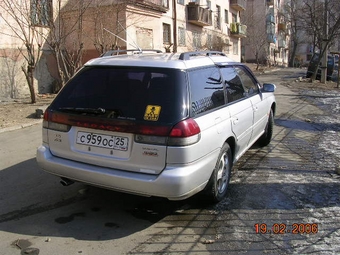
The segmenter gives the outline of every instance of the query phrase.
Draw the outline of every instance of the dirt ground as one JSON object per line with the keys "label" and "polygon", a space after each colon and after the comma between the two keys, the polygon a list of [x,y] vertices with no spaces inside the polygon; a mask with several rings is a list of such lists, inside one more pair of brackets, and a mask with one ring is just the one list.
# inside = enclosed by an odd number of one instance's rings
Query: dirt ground
{"label": "dirt ground", "polygon": [[[42,95],[37,95],[37,101],[34,105],[30,103],[30,98],[21,99],[13,100],[0,100],[0,131],[8,128],[21,126],[24,127],[33,123],[40,121],[40,117],[38,119],[35,113],[37,109],[45,109],[49,105],[56,95],[52,94],[44,94]],[[322,84],[318,81],[310,82],[306,79],[299,79],[301,80],[292,81],[288,82],[282,85],[288,86],[291,89],[306,90],[310,89],[315,90],[333,90],[337,88],[337,83],[329,81],[325,84]],[[267,70],[262,69],[258,71],[254,71],[255,75],[260,75]]]}
{"label": "dirt ground", "polygon": [[36,117],[36,109],[43,109],[47,107],[55,97],[55,95],[47,94],[49,95],[37,95],[37,99],[35,104],[32,104],[30,98],[19,99],[15,100],[0,100],[0,130],[18,126],[22,126],[23,127],[31,123],[35,123],[41,119]]}

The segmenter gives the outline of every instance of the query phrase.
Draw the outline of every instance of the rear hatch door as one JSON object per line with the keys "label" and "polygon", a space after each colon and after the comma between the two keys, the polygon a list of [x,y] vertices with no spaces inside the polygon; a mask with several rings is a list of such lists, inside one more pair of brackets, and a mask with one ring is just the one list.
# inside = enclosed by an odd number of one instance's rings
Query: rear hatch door
{"label": "rear hatch door", "polygon": [[49,121],[52,127],[62,124],[67,126],[67,131],[53,127],[48,129],[48,140],[51,152],[54,156],[81,162],[120,170],[158,174],[165,168],[167,151],[167,138],[172,128],[177,122],[189,115],[183,108],[186,89],[177,85],[184,84],[184,76],[182,72],[170,69],[152,68],[92,67],[83,70],[65,86],[48,109]]}

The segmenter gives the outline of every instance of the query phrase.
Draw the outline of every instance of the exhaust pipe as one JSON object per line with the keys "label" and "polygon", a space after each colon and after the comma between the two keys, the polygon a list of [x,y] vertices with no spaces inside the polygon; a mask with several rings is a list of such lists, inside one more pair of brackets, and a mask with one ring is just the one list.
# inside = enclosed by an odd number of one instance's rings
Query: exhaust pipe
{"label": "exhaust pipe", "polygon": [[61,177],[61,179],[60,183],[64,186],[68,186],[74,183],[75,182],[71,180],[63,177]]}

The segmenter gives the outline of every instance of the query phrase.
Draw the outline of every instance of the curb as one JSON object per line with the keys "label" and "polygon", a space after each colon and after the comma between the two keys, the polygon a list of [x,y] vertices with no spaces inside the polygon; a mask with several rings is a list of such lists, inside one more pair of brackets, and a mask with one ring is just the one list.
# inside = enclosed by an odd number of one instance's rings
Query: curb
{"label": "curb", "polygon": [[32,126],[37,124],[42,123],[42,119],[38,120],[36,120],[29,123],[23,124],[24,125],[19,125],[8,127],[1,129],[0,128],[0,133],[2,133],[16,130],[21,129]]}

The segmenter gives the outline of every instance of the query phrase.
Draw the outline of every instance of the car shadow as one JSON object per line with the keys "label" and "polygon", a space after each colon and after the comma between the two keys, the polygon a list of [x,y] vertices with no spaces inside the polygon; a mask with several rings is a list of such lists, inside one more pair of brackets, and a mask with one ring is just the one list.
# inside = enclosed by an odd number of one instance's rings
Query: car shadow
{"label": "car shadow", "polygon": [[65,188],[59,183],[60,179],[39,169],[34,157],[33,158],[0,171],[0,179],[2,183],[0,187],[0,231],[4,231],[24,235],[70,237],[79,240],[108,240],[121,238],[143,230],[167,216],[174,213],[185,205],[188,201],[171,201],[162,198],[144,197],[127,194],[85,185],[77,182]]}
{"label": "car shadow", "polygon": [[[236,209],[252,210],[252,213],[269,209],[294,211],[294,210],[308,207],[317,208],[336,206],[340,206],[338,195],[340,191],[338,183],[260,183],[247,184],[231,182],[228,195],[223,201],[218,204],[209,203],[199,195],[183,201],[170,201],[160,198],[152,198],[130,195],[76,183],[68,187],[64,187],[59,184],[59,179],[39,170],[34,158],[0,171],[0,179],[3,183],[0,188],[1,205],[0,222],[0,231],[24,235],[51,237],[71,237],[77,240],[87,240],[100,241],[118,239],[137,233],[148,228],[154,224],[163,221],[171,225],[176,226],[185,222],[193,222],[187,215],[193,215],[197,218],[201,216],[200,222],[209,221],[212,215],[211,211],[228,214]],[[303,174],[316,174],[312,171],[307,171]],[[283,171],[295,172],[295,169],[287,169]]]}

